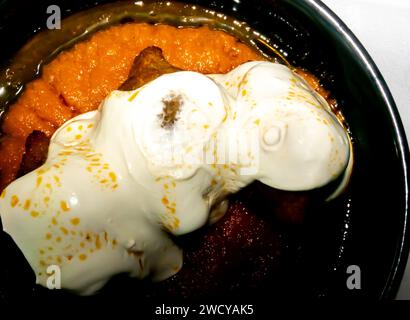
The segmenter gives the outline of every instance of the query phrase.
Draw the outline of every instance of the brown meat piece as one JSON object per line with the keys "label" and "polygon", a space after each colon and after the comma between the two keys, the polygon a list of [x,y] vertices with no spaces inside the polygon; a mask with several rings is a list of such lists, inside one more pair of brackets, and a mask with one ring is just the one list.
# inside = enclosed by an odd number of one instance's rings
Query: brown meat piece
{"label": "brown meat piece", "polygon": [[25,150],[20,167],[18,173],[18,177],[22,176],[34,170],[42,165],[46,161],[50,140],[43,132],[39,131],[33,131],[26,140],[25,145]]}
{"label": "brown meat piece", "polygon": [[312,192],[303,192],[285,191],[272,188],[261,183],[256,183],[255,187],[258,194],[258,202],[263,204],[266,209],[273,214],[273,215],[278,221],[291,224],[302,224],[307,210],[313,200]]}
{"label": "brown meat piece", "polygon": [[0,139],[0,149],[4,155],[0,157],[0,191],[4,189],[7,185],[17,178],[17,174],[19,167],[25,148],[25,141],[26,140],[9,136],[2,136]]}
{"label": "brown meat piece", "polygon": [[175,67],[168,63],[163,54],[161,49],[157,47],[152,46],[143,50],[135,59],[131,68],[128,78],[119,88],[119,90],[124,91],[129,91],[134,90],[146,84],[164,74],[171,73],[182,70]]}

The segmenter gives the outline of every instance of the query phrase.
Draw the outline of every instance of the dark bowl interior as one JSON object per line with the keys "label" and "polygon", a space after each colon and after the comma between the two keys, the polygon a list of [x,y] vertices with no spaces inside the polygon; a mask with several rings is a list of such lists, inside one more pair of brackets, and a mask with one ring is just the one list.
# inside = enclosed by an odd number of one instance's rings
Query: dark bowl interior
{"label": "dark bowl interior", "polygon": [[[347,28],[318,0],[245,0],[203,1],[184,1],[201,5],[245,21],[253,28],[266,36],[281,49],[286,52],[291,63],[305,68],[318,76],[337,99],[351,131],[354,144],[355,161],[353,174],[348,192],[339,199],[309,218],[301,230],[302,240],[299,254],[294,266],[286,272],[284,284],[277,288],[265,288],[262,296],[312,298],[394,298],[407,260],[408,246],[407,217],[409,183],[408,178],[408,149],[403,129],[394,102],[382,77],[365,50]],[[47,6],[51,4],[60,5],[64,17],[95,5],[97,1],[62,0],[42,1],[1,0],[0,5],[0,36],[3,44],[0,53],[0,62],[6,64],[9,58],[35,33],[45,28]],[[0,269],[0,301],[10,301],[19,297],[32,297],[51,294],[32,287],[33,276],[27,272],[27,265],[10,238],[2,232],[0,239],[0,244],[2,255]],[[348,276],[347,269],[349,265],[358,265],[361,271],[361,290],[349,290],[346,285]],[[130,294],[130,287],[108,295],[120,298]],[[90,299],[104,299],[105,295]],[[101,0],[97,3],[110,2]]]}

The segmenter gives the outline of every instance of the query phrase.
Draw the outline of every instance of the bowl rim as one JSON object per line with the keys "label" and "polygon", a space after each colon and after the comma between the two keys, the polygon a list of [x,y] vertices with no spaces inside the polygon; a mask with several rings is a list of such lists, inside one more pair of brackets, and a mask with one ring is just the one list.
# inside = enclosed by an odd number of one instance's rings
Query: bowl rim
{"label": "bowl rim", "polygon": [[366,67],[368,75],[375,83],[381,95],[388,112],[390,124],[393,129],[392,137],[395,143],[397,155],[400,161],[400,170],[402,171],[403,179],[404,202],[402,205],[404,209],[403,216],[403,222],[399,237],[399,242],[394,257],[388,278],[379,298],[382,299],[394,299],[399,288],[407,263],[410,246],[410,231],[408,227],[410,223],[409,209],[410,203],[410,153],[406,135],[397,106],[389,88],[382,74],[369,53],[347,25],[325,4],[320,0],[300,0],[309,6],[314,12],[316,16],[331,25],[332,28],[337,31],[342,41],[350,45],[354,56],[360,63]]}
{"label": "bowl rim", "polygon": [[[403,178],[402,184],[403,196],[401,207],[403,207],[401,227],[394,256],[386,283],[378,299],[394,299],[401,283],[408,260],[410,245],[410,231],[408,226],[410,223],[410,152],[405,130],[401,120],[400,114],[391,92],[382,74],[369,53],[352,31],[342,20],[339,16],[335,13],[324,3],[320,0],[297,0],[301,3],[303,3],[313,11],[315,16],[324,22],[330,25],[332,29],[336,31],[342,42],[348,44],[355,59],[361,63],[365,68],[369,77],[375,84],[388,113],[388,120],[393,131],[391,136],[395,144],[397,156],[400,163],[400,168]],[[6,2],[0,0],[0,8]],[[175,0],[179,2],[184,0]]]}

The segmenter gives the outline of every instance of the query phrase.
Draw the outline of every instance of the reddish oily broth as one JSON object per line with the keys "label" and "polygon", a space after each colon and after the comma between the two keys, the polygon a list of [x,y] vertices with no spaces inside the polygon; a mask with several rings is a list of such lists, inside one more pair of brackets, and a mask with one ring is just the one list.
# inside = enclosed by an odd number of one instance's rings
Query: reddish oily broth
{"label": "reddish oily broth", "polygon": [[[167,61],[176,68],[204,73],[226,73],[242,63],[253,60],[265,60],[261,55],[229,34],[206,27],[192,28],[176,28],[171,26],[130,23],[98,32],[89,39],[78,43],[72,49],[63,52],[43,68],[42,76],[28,84],[16,103],[12,105],[6,114],[2,126],[3,135],[0,142],[0,188],[2,189],[19,176],[39,167],[44,161],[50,137],[64,122],[79,114],[96,109],[108,93],[116,89],[126,80],[135,57],[146,47],[155,46],[161,48]],[[190,296],[204,292],[211,294],[221,291],[234,291],[239,286],[259,286],[269,274],[278,269],[278,260],[283,246],[278,235],[272,227],[272,218],[261,215],[249,208],[238,194],[233,200],[224,218],[216,224],[195,235],[196,246],[183,246],[185,251],[185,267],[175,276],[158,285],[158,291],[175,295]],[[305,193],[294,193],[264,189],[265,196],[276,204],[269,209],[271,215],[285,223],[300,224],[311,198]],[[307,71],[296,70],[306,81],[334,107],[334,102],[318,80]]]}

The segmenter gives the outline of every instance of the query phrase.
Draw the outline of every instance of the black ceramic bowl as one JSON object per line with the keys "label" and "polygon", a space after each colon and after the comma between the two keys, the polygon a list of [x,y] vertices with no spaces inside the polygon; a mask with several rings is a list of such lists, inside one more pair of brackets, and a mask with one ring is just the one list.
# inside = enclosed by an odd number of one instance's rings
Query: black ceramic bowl
{"label": "black ceramic bowl", "polygon": [[[387,299],[394,298],[402,276],[408,254],[409,152],[400,118],[391,95],[379,71],[361,44],[342,22],[323,4],[317,0],[247,0],[203,1],[197,0],[184,2],[200,5],[247,22],[254,29],[265,35],[280,49],[287,53],[287,58],[293,65],[305,68],[318,76],[337,99],[351,131],[354,144],[355,163],[350,186],[346,194],[308,219],[300,231],[302,239],[295,265],[288,270],[281,286],[264,289],[263,297],[310,298],[354,298]],[[38,31],[46,28],[47,6],[54,3],[60,6],[64,17],[96,5],[96,1],[62,0],[44,1],[0,0],[0,38],[2,42],[0,61],[3,65]],[[59,295],[54,293],[46,293],[33,285],[33,278],[24,259],[8,236],[2,232],[0,240],[1,259],[0,270],[0,301],[5,302],[29,297]],[[360,266],[361,274],[360,290],[350,290],[346,284],[349,275],[347,271],[350,265]],[[130,294],[130,288],[123,289],[113,288],[115,293],[108,296],[120,298]],[[106,294],[91,299],[105,299]],[[99,5],[110,1],[100,0]],[[4,102],[1,108],[7,108]]]}

